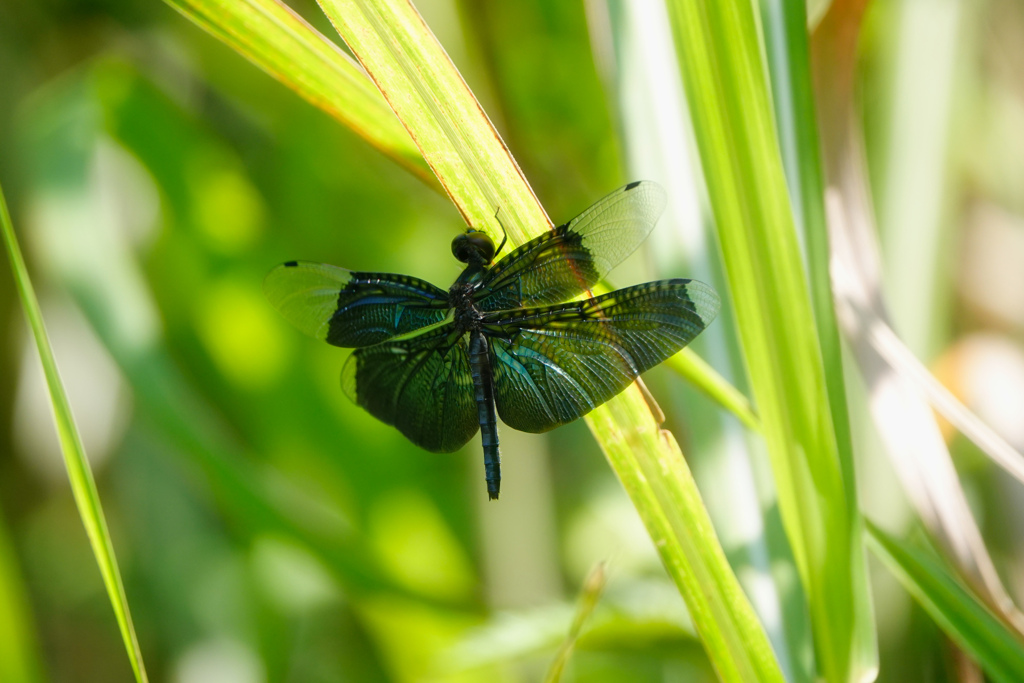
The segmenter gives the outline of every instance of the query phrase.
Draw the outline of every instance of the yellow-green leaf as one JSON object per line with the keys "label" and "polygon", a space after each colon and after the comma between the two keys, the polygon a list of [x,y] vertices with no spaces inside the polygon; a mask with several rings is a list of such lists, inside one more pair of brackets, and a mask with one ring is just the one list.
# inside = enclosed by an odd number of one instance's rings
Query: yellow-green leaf
{"label": "yellow-green leaf", "polygon": [[432,184],[435,179],[409,135],[383,99],[373,83],[353,60],[336,45],[319,33],[287,6],[273,0],[166,0],[172,7],[244,56],[305,99],[334,117],[405,168]]}
{"label": "yellow-green leaf", "polygon": [[819,671],[830,682],[860,681],[874,674],[877,656],[854,485],[839,453],[849,449],[848,434],[834,423],[819,340],[780,155],[762,49],[752,4],[743,0],[671,0],[670,4],[689,105],[736,313],[741,344],[772,464],[781,515],[808,599]]}
{"label": "yellow-green leaf", "polygon": [[939,626],[995,680],[1008,683],[1024,680],[1024,645],[1010,628],[995,614],[935,555],[924,552],[890,536],[873,525],[868,524],[869,546]]}
{"label": "yellow-green leaf", "polygon": [[320,5],[406,127],[467,224],[501,238],[503,226],[513,243],[521,243],[552,225],[509,152],[449,58],[410,3],[379,0],[320,0]]}

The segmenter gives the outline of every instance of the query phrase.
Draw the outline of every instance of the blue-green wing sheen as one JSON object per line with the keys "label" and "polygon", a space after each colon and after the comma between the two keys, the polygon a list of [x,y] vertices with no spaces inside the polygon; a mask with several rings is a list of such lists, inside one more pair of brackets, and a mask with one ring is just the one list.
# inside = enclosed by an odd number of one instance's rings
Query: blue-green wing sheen
{"label": "blue-green wing sheen", "polygon": [[653,229],[666,204],[665,190],[653,182],[635,182],[618,189],[593,205],[573,220],[517,248],[492,267],[483,281],[481,291],[475,298],[478,306],[485,312],[560,303],[575,297],[592,287],[639,246]]}
{"label": "blue-green wing sheen", "polygon": [[444,326],[410,338],[386,342],[354,351],[342,370],[342,386],[347,396],[378,419],[397,428],[416,445],[433,452],[453,452],[470,440],[479,427],[467,346],[465,336],[453,340],[453,325]]}
{"label": "blue-green wing sheen", "polygon": [[447,292],[425,281],[404,275],[354,272],[340,267],[317,263],[292,261],[272,269],[264,281],[264,290],[271,303],[292,323],[306,334],[340,347],[364,347],[443,321],[449,307]]}
{"label": "blue-green wing sheen", "polygon": [[496,406],[502,421],[512,428],[528,432],[542,432],[576,420],[625,389],[640,374],[678,352],[710,324],[719,309],[719,297],[712,288],[698,281],[678,279],[643,284],[584,301],[535,309],[492,313],[484,321],[492,347]]}

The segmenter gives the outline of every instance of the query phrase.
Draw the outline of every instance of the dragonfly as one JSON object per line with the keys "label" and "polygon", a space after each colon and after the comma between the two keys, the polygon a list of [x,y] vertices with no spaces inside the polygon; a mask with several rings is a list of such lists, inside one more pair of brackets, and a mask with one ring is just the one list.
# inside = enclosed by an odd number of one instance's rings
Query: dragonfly
{"label": "dragonfly", "polygon": [[639,375],[681,350],[713,321],[720,304],[715,289],[697,280],[677,279],[649,282],[577,301],[646,239],[664,210],[667,195],[659,185],[641,180],[617,189],[568,222],[522,245],[495,262],[500,249],[486,233],[472,228],[454,238],[451,252],[465,267],[448,291],[408,275],[353,271],[315,262],[289,261],[270,271],[263,286],[270,303],[302,332],[336,346],[354,349],[342,370],[342,388],[351,400],[428,452],[454,452],[481,431],[488,498],[498,499],[501,478],[497,415],[508,428],[538,434],[577,420],[627,388]]}

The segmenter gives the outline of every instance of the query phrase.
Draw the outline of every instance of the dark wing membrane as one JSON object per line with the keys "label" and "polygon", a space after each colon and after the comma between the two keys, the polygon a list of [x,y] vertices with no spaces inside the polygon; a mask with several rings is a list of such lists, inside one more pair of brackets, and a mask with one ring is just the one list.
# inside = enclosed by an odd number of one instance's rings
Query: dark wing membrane
{"label": "dark wing membrane", "polygon": [[[485,320],[493,351],[493,366],[497,412],[505,424],[520,431],[541,432],[578,419],[625,389],[637,376],[679,351],[708,326],[718,312],[719,297],[711,287],[698,281],[677,279],[643,284],[584,301],[532,310],[490,314]],[[502,314],[515,316],[501,320]]]}
{"label": "dark wing membrane", "polygon": [[638,247],[652,230],[666,204],[666,194],[659,185],[649,182],[637,182],[624,186],[599,201],[570,222],[517,248],[490,269],[482,284],[482,290],[475,298],[481,310],[492,311],[559,303],[574,298],[594,285]]}
{"label": "dark wing membrane", "polygon": [[476,432],[479,426],[467,346],[464,337],[452,340],[454,326],[446,325],[439,328],[411,338],[386,342],[354,351],[342,370],[342,386],[347,396],[378,419],[397,428],[416,445],[433,452],[452,452],[464,445]]}
{"label": "dark wing membrane", "polygon": [[326,264],[292,261],[277,267],[268,274],[264,282],[264,290],[271,303],[292,323],[306,334],[340,347],[362,347],[371,345],[443,320],[449,307],[448,296],[446,292],[423,280],[403,275],[355,272]]}

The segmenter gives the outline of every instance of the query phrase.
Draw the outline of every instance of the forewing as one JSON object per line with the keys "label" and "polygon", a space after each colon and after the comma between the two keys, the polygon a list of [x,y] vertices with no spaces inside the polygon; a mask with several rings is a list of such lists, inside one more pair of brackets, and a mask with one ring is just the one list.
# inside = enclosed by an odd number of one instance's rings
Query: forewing
{"label": "forewing", "polygon": [[342,384],[345,392],[351,399],[378,419],[397,428],[411,441],[424,449],[435,452],[451,452],[463,446],[478,430],[478,422],[467,345],[464,337],[452,340],[453,326],[445,326],[411,338],[386,342],[354,351],[342,370]]}
{"label": "forewing", "polygon": [[362,347],[371,345],[443,320],[449,307],[447,293],[425,281],[404,275],[356,272],[326,264],[291,261],[273,269],[264,280],[264,290],[271,303],[292,323],[306,334],[340,347]]}
{"label": "forewing", "polygon": [[625,389],[637,376],[679,351],[708,326],[718,312],[719,297],[712,288],[698,281],[679,279],[642,284],[589,300],[538,309],[511,312],[513,317],[503,318],[507,313],[493,313],[485,318],[493,352],[496,404],[501,420],[514,429],[539,433],[578,419]]}
{"label": "forewing", "polygon": [[516,249],[491,268],[476,299],[481,310],[493,311],[557,303],[569,300],[589,289],[637,248],[649,234],[663,211],[666,201],[665,191],[653,182],[636,182],[625,186],[605,197],[567,224],[560,226]]}

